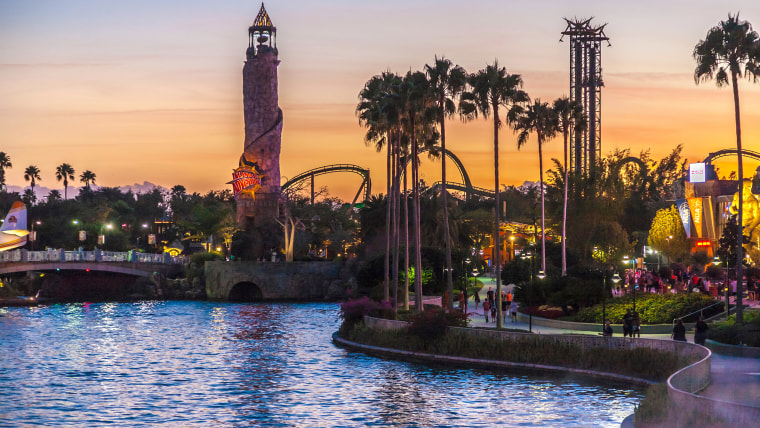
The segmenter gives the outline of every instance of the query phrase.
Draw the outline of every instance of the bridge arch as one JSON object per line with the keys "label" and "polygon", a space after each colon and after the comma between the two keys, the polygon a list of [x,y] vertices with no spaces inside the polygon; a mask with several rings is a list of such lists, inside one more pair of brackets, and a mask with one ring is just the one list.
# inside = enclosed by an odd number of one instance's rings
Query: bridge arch
{"label": "bridge arch", "polygon": [[314,203],[314,177],[317,176],[335,172],[351,172],[362,176],[363,180],[351,205],[353,206],[364,189],[364,201],[370,200],[371,192],[371,181],[369,169],[364,168],[357,165],[349,164],[335,164],[315,168],[301,173],[288,180],[281,186],[281,190],[284,191],[291,186],[309,178],[311,179],[311,202]]}
{"label": "bridge arch", "polygon": [[237,283],[230,289],[227,300],[233,302],[258,302],[263,301],[263,293],[261,288],[254,283],[249,281],[242,281]]}

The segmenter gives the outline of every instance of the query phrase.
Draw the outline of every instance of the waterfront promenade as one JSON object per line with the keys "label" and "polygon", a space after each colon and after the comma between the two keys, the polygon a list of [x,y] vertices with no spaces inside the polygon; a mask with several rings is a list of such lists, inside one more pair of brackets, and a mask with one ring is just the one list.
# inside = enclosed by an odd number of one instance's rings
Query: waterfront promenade
{"label": "waterfront promenade", "polygon": [[[711,384],[697,395],[720,400],[760,407],[760,359],[736,357],[724,355],[713,352],[711,359]],[[486,323],[481,305],[476,309],[473,295],[467,304],[471,327],[495,327],[495,322]],[[532,332],[539,334],[574,334],[599,335],[599,332],[576,330],[539,326],[533,324]],[[513,323],[508,315],[502,325],[507,329],[514,329],[529,330],[529,323],[521,320]],[[487,277],[479,278],[484,285],[480,293],[481,304],[485,301],[489,286],[496,290],[495,280]],[[662,333],[648,334],[642,333],[641,338],[672,340],[669,333]],[[687,341],[693,343],[693,331],[687,331]],[[502,286],[502,290],[511,290],[511,286]],[[756,301],[751,306],[760,308],[760,304]],[[621,336],[618,332],[615,336]]]}

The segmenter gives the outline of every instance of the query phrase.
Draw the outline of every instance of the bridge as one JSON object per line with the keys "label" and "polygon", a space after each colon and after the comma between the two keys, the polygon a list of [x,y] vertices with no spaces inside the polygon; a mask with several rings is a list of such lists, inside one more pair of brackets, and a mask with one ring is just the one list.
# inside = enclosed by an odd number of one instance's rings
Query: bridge
{"label": "bridge", "polygon": [[156,273],[166,274],[173,266],[182,265],[186,261],[184,256],[171,256],[167,253],[158,254],[134,252],[111,252],[98,250],[90,251],[67,251],[60,249],[41,251],[28,251],[24,249],[10,251],[0,252],[0,275],[20,272],[72,270],[110,272],[143,277],[150,277]]}

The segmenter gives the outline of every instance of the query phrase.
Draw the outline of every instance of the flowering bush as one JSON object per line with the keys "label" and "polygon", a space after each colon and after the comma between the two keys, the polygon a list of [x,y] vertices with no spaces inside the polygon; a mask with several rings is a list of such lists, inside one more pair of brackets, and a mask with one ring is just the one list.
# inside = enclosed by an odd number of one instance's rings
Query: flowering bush
{"label": "flowering bush", "polygon": [[447,311],[439,307],[435,307],[413,315],[410,318],[409,333],[416,336],[425,341],[437,339],[444,336],[448,327],[467,327],[469,320],[467,314],[457,310],[451,311]]}
{"label": "flowering bush", "polygon": [[340,305],[341,310],[340,317],[347,324],[355,324],[362,320],[365,315],[384,316],[392,309],[388,302],[377,302],[365,296],[360,298],[346,301]]}

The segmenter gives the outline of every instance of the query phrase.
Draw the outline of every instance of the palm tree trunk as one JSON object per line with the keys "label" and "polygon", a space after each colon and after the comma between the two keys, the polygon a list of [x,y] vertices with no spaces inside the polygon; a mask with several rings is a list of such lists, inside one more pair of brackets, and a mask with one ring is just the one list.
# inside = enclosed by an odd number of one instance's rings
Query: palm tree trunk
{"label": "palm tree trunk", "polygon": [[501,299],[502,290],[500,276],[500,212],[499,177],[499,162],[498,139],[498,132],[499,118],[498,105],[493,105],[494,125],[494,162],[495,184],[495,223],[493,259],[496,283],[496,294],[495,303],[497,307],[497,321],[496,325],[497,329],[503,328],[503,319]]}
{"label": "palm tree trunk", "polygon": [[393,305],[394,311],[397,311],[398,305],[398,289],[399,245],[399,213],[398,209],[399,203],[398,201],[399,195],[398,177],[397,172],[399,168],[399,150],[398,143],[394,143],[393,169],[393,178],[392,182],[393,194],[393,262],[392,273],[393,295]]}
{"label": "palm tree trunk", "polygon": [[413,181],[412,186],[414,197],[413,202],[414,220],[415,242],[415,306],[419,314],[423,311],[423,305],[422,274],[421,251],[420,211],[419,208],[420,203],[419,194],[418,148],[416,143],[415,126],[416,126],[414,113],[410,113],[410,124],[411,134],[410,143],[412,147],[412,167]]}
{"label": "palm tree trunk", "polygon": [[546,272],[545,251],[545,245],[546,241],[545,236],[545,216],[544,193],[543,173],[542,152],[542,139],[539,132],[538,140],[539,158],[540,178],[540,182],[541,212],[541,229],[542,251],[541,261],[542,263],[542,271]]}
{"label": "palm tree trunk", "polygon": [[738,87],[737,74],[732,71],[732,83],[735,108],[735,118],[737,147],[738,169],[738,176],[739,182],[738,191],[740,196],[739,199],[738,216],[737,220],[738,228],[737,262],[736,266],[737,276],[736,307],[736,321],[739,325],[743,325],[743,314],[742,303],[743,281],[742,267],[743,257],[743,178],[743,170],[742,147],[741,136],[740,109]]}
{"label": "palm tree trunk", "polygon": [[404,176],[404,210],[405,214],[404,218],[405,230],[405,237],[404,241],[405,253],[405,274],[404,303],[404,309],[409,310],[409,234],[409,214],[408,197],[407,168],[409,156],[408,155],[408,150],[405,149]]}
{"label": "palm tree trunk", "polygon": [[391,156],[391,151],[390,134],[386,137],[387,159],[386,173],[387,179],[386,208],[386,249],[384,261],[384,281],[383,286],[384,298],[385,302],[390,300],[390,260],[391,228]]}
{"label": "palm tree trunk", "polygon": [[444,235],[446,259],[447,285],[448,297],[445,303],[446,309],[450,310],[453,306],[453,288],[451,244],[447,199],[446,172],[446,151],[445,128],[445,118],[443,112],[443,99],[442,94],[439,100],[440,110],[440,119],[442,158],[442,180],[441,191],[443,208],[444,226]]}
{"label": "palm tree trunk", "polygon": [[569,131],[566,126],[563,131],[564,141],[564,187],[563,210],[562,237],[562,276],[567,275],[566,252],[566,234],[568,194],[568,147]]}

